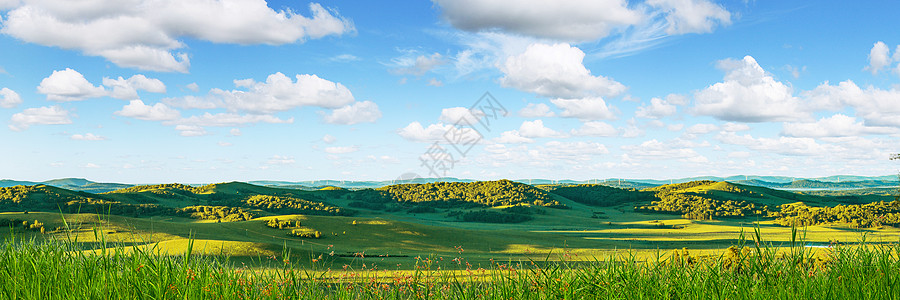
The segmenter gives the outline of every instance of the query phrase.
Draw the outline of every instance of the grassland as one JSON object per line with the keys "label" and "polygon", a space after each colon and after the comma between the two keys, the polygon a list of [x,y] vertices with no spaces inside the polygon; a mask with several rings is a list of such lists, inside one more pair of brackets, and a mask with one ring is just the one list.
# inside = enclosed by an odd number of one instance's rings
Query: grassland
{"label": "grassland", "polygon": [[[314,258],[294,259],[286,249],[262,262],[262,268],[247,268],[243,262],[235,262],[228,257],[196,253],[197,240],[187,240],[185,254],[173,256],[160,253],[156,247],[149,248],[119,244],[99,250],[83,249],[81,243],[65,242],[40,243],[8,240],[0,250],[0,264],[6,272],[0,272],[0,294],[11,299],[391,299],[746,299],[897,299],[900,295],[900,248],[896,243],[871,245],[864,243],[852,247],[840,246],[824,249],[807,248],[793,230],[789,247],[780,249],[762,240],[758,230],[749,244],[740,243],[716,254],[699,255],[685,250],[658,253],[650,260],[638,261],[631,251],[584,261],[572,261],[570,252],[559,252],[558,260],[550,261],[551,255],[524,261],[491,261],[488,265],[476,268],[467,259],[460,257],[445,260],[434,257],[416,257],[412,270],[398,270],[367,265],[332,268]],[[97,238],[103,240],[104,233],[94,231]],[[304,266],[298,263],[309,259],[312,265]]]}
{"label": "grassland", "polygon": [[[589,294],[604,298],[622,298],[621,290],[643,298],[750,298],[800,289],[805,296],[838,298],[853,292],[878,296],[897,295],[896,286],[880,287],[882,295],[865,290],[897,279],[889,276],[864,285],[848,276],[880,276],[887,269],[896,274],[898,229],[890,226],[858,227],[843,221],[803,227],[801,243],[794,228],[784,226],[774,214],[716,215],[715,210],[748,206],[774,211],[785,204],[827,208],[893,199],[883,193],[845,191],[839,195],[797,193],[722,182],[699,181],[637,190],[594,185],[542,185],[535,187],[513,182],[451,184],[452,190],[443,191],[440,184],[423,184],[351,191],[340,188],[305,190],[265,187],[236,182],[203,186],[169,185],[137,186],[96,195],[41,185],[0,189],[0,230],[9,232],[0,255],[7,262],[0,276],[15,287],[2,294],[38,300],[51,291],[38,285],[50,278],[68,278],[56,289],[75,289],[84,284],[102,284],[105,288],[79,290],[75,295],[96,298],[111,292],[125,298],[216,298],[215,294],[238,298],[319,297],[353,298],[416,297],[470,298],[479,295],[489,298],[579,298]],[[467,222],[459,215],[487,212],[528,215],[527,221],[515,223]],[[687,202],[687,210],[705,210],[704,219],[678,211],[658,211],[639,208],[659,205],[667,199]],[[816,255],[827,252],[825,259],[859,263],[845,267],[816,268]],[[722,264],[736,256],[756,267],[753,272],[736,272]],[[735,253],[733,245],[755,245],[766,240],[757,254]],[[9,275],[46,268],[60,269],[51,275],[37,274],[15,279]],[[100,282],[75,273],[80,268],[95,268]],[[838,285],[830,292],[813,288],[821,284]],[[758,235],[748,239],[743,233],[758,229]],[[839,253],[819,247],[838,245]],[[134,207],[152,207],[136,215]],[[883,264],[873,269],[871,263],[876,258]],[[731,286],[715,287],[715,283],[733,282]],[[137,274],[138,270],[155,270],[150,274]],[[475,195],[474,202],[459,195]],[[495,193],[491,189],[514,186]],[[360,201],[377,205],[351,205]]]}

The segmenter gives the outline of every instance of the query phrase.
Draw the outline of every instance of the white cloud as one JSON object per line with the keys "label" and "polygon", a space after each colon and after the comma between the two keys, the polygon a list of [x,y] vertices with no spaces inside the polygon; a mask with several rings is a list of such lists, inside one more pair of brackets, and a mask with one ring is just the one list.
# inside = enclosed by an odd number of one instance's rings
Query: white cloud
{"label": "white cloud", "polygon": [[423,127],[419,122],[412,122],[407,126],[398,130],[398,134],[406,140],[418,142],[436,142],[446,143],[460,141],[475,143],[480,143],[484,137],[478,131],[468,127],[455,127],[451,125],[440,123],[436,124],[432,124],[427,127]]}
{"label": "white cloud", "polygon": [[368,101],[361,101],[334,110],[328,115],[323,116],[326,123],[350,125],[360,123],[373,123],[383,116],[378,107],[374,102]]}
{"label": "white cloud", "polygon": [[566,44],[557,44],[551,45],[536,43],[528,46],[523,54],[508,57],[499,69],[505,74],[500,79],[501,86],[510,87],[547,97],[568,98],[578,98],[590,96],[599,96],[610,97],[617,96],[625,92],[627,88],[623,84],[602,76],[594,76],[582,63],[585,54],[579,49]]}
{"label": "white cloud", "polygon": [[100,168],[100,166],[96,164],[92,163],[87,163],[81,167],[86,168]]}
{"label": "white cloud", "polygon": [[85,134],[73,134],[70,138],[73,140],[94,141],[106,140],[106,137],[95,135],[91,133],[87,133]]}
{"label": "white cloud", "polygon": [[7,17],[0,32],[30,43],[76,50],[91,56],[101,56],[120,66],[157,71],[187,72],[190,64],[187,53],[173,53],[187,46],[181,39],[187,38],[219,43],[276,45],[301,42],[308,38],[318,38],[328,35],[341,35],[355,30],[351,22],[315,3],[310,3],[311,17],[306,17],[289,10],[274,11],[262,0],[189,1],[167,0],[82,1],[30,1],[8,12]]}
{"label": "white cloud", "polygon": [[201,136],[210,134],[202,127],[194,125],[177,125],[174,130],[178,130],[180,135],[188,137]]}
{"label": "white cloud", "polygon": [[614,136],[618,134],[618,130],[608,123],[596,121],[591,121],[589,122],[584,122],[580,128],[571,130],[573,135],[584,136],[588,136],[609,137]]}
{"label": "white cloud", "polygon": [[20,131],[28,129],[32,125],[50,125],[71,124],[72,122],[67,111],[58,106],[29,108],[20,113],[17,113],[12,116],[8,127],[14,131]]}
{"label": "white cloud", "polygon": [[7,108],[13,108],[17,106],[23,102],[19,94],[12,90],[4,87],[4,88],[0,89],[0,107]]}
{"label": "white cloud", "polygon": [[337,139],[333,136],[329,134],[325,134],[322,138],[321,140],[326,143],[329,144],[331,144],[335,142],[336,140]]}
{"label": "white cloud", "polygon": [[666,32],[670,34],[701,33],[707,33],[712,32],[714,27],[718,24],[726,26],[731,24],[731,13],[726,10],[719,5],[705,0],[648,0],[647,4],[662,10],[667,14],[666,18],[668,25]]}
{"label": "white cloud", "polygon": [[564,134],[549,128],[545,127],[542,120],[536,120],[532,121],[524,121],[518,130],[519,135],[526,138],[537,138],[560,137],[564,137]]}
{"label": "white cloud", "polygon": [[463,125],[470,124],[477,124],[480,118],[484,116],[483,112],[476,110],[470,110],[469,108],[461,107],[454,107],[452,108],[446,108],[442,110],[439,120],[445,123],[452,124],[459,124]]}
{"label": "white cloud", "polygon": [[827,118],[823,118],[813,123],[785,123],[783,126],[782,134],[787,136],[796,137],[810,137],[814,138],[831,137],[847,137],[871,134],[889,134],[898,132],[897,128],[883,127],[871,127],[864,125],[862,121],[857,121],[856,118],[847,116],[842,114],[838,114]]}
{"label": "white cloud", "polygon": [[629,156],[646,159],[666,160],[677,159],[688,162],[704,162],[708,160],[697,152],[694,148],[710,146],[704,142],[700,144],[685,140],[677,139],[666,142],[663,142],[653,139],[644,142],[638,145],[628,145],[620,147],[627,152]]}
{"label": "white cloud", "polygon": [[891,64],[891,58],[889,54],[889,49],[887,45],[881,41],[877,41],[873,46],[868,57],[869,61],[869,65],[865,69],[870,71],[873,75],[878,73],[881,69]]}
{"label": "white cloud", "polygon": [[519,116],[526,118],[553,117],[555,116],[555,113],[550,110],[549,106],[543,103],[529,103],[526,107],[521,109],[519,112]]}
{"label": "white cloud", "polygon": [[657,119],[668,116],[674,115],[677,111],[677,107],[671,103],[666,100],[654,97],[652,98],[649,106],[643,104],[636,112],[636,116],[642,118]]}
{"label": "white cloud", "polygon": [[246,88],[246,91],[242,90],[227,91],[219,89],[210,90],[210,97],[209,101],[219,107],[234,111],[243,111],[257,113],[270,113],[284,111],[303,106],[314,106],[333,109],[347,105],[354,102],[354,98],[351,92],[344,85],[326,80],[314,75],[304,74],[295,76],[296,82],[280,72],[267,76],[266,82],[257,82],[252,79],[234,80],[236,87]]}
{"label": "white cloud", "polygon": [[219,113],[215,114],[205,113],[202,115],[197,115],[172,121],[168,123],[183,125],[189,125],[205,127],[230,127],[253,123],[289,124],[294,122],[294,118],[283,119],[270,115],[243,115],[228,113]]}
{"label": "white cloud", "polygon": [[498,0],[433,0],[441,9],[442,16],[456,28],[472,32],[500,30],[512,33],[559,40],[576,41],[596,40],[607,36],[611,30],[617,27],[636,24],[642,20],[643,16],[638,10],[629,9],[627,1],[621,0],[604,1],[582,0],[561,2],[534,0],[524,0],[513,2]]}
{"label": "white cloud", "polygon": [[61,102],[68,101],[77,101],[92,98],[102,97],[107,95],[107,91],[101,86],[95,86],[85,79],[82,74],[69,68],[63,70],[53,71],[49,77],[43,79],[37,89],[39,93],[47,95],[48,100]]}
{"label": "white cloud", "polygon": [[695,105],[693,112],[697,114],[711,116],[721,120],[741,122],[758,122],[789,121],[807,119],[811,117],[798,98],[794,97],[791,87],[775,80],[772,76],[762,69],[753,57],[747,55],[741,60],[728,59],[719,61],[718,67],[726,72],[723,82],[717,83],[695,93]]}
{"label": "white cloud", "polygon": [[537,150],[541,159],[558,159],[576,161],[589,161],[595,156],[609,153],[609,150],[602,144],[594,142],[585,142],[581,141],[577,142],[569,142],[551,141],[546,143]]}
{"label": "white cloud", "polygon": [[616,119],[615,113],[607,106],[605,101],[599,97],[586,97],[588,98],[572,99],[554,99],[550,101],[559,108],[563,110],[559,115],[563,117],[567,117],[576,118],[584,120],[611,120]]}
{"label": "white cloud", "polygon": [[362,60],[362,59],[354,55],[348,54],[339,54],[341,55],[332,56],[330,60],[337,62],[349,62],[358,61]]}
{"label": "white cloud", "polygon": [[448,131],[453,129],[453,125],[437,124],[430,124],[427,128],[422,126],[419,122],[412,122],[407,126],[399,130],[398,133],[401,137],[411,141],[424,142],[430,142],[443,140],[443,135]]}
{"label": "white cloud", "polygon": [[148,78],[142,74],[138,74],[126,79],[119,77],[117,79],[103,78],[103,85],[113,89],[108,95],[114,98],[126,100],[132,100],[139,99],[137,92],[137,90],[142,90],[154,93],[166,93],[166,88],[162,81],[154,78]]}
{"label": "white cloud", "polygon": [[810,156],[825,155],[829,153],[836,153],[841,152],[837,149],[819,144],[812,138],[788,137],[783,136],[776,139],[770,138],[755,138],[749,135],[738,135],[732,132],[722,132],[717,137],[718,140],[726,144],[741,145],[753,150],[760,151],[769,152],[786,155],[801,156]]}
{"label": "white cloud", "polygon": [[722,126],[722,130],[726,131],[727,132],[734,132],[747,131],[751,129],[749,125],[745,124],[729,122]]}
{"label": "white cloud", "polygon": [[327,147],[325,148],[325,152],[333,154],[344,154],[356,152],[359,150],[359,146],[345,146],[343,147]]}
{"label": "white cloud", "polygon": [[141,100],[131,100],[129,104],[124,106],[120,111],[115,112],[116,115],[150,121],[157,121],[174,120],[180,117],[180,112],[167,106],[162,103],[157,103],[151,106],[146,104]]}
{"label": "white cloud", "polygon": [[885,126],[900,127],[900,106],[897,101],[900,97],[900,90],[895,89],[885,90],[870,86],[864,90],[851,81],[847,80],[836,85],[830,85],[827,81],[813,90],[803,93],[804,97],[808,98],[810,103],[821,109],[841,110],[845,106],[853,107],[857,116],[864,119],[866,126]]}
{"label": "white cloud", "polygon": [[217,145],[223,147],[228,147],[233,145],[232,143],[221,141],[217,142]]}
{"label": "white cloud", "polygon": [[520,134],[518,130],[513,130],[509,131],[501,132],[501,136],[492,140],[493,142],[501,144],[510,144],[531,143],[535,141],[529,138],[523,137]]}
{"label": "white cloud", "polygon": [[714,131],[719,130],[720,127],[716,125],[712,124],[696,124],[691,126],[686,129],[686,133],[695,135],[706,134]]}
{"label": "white cloud", "polygon": [[192,82],[194,83],[187,84],[185,87],[189,90],[194,92],[198,92],[200,87],[199,86],[196,82]]}
{"label": "white cloud", "polygon": [[427,84],[427,85],[432,86],[439,87],[443,86],[443,82],[435,78],[431,78]]}
{"label": "white cloud", "polygon": [[267,164],[274,165],[286,165],[293,164],[296,162],[295,161],[294,157],[285,156],[273,155],[267,162]]}
{"label": "white cloud", "polygon": [[434,53],[429,56],[421,55],[415,56],[419,52],[413,51],[406,51],[405,55],[393,59],[392,63],[394,67],[390,70],[396,74],[406,74],[410,75],[421,76],[441,65],[446,64],[447,62],[440,53]]}

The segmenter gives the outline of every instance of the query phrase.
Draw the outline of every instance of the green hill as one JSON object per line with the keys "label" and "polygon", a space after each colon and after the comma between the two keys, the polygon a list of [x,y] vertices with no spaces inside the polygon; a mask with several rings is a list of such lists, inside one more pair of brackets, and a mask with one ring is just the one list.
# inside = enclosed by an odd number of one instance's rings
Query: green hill
{"label": "green hill", "polygon": [[400,203],[426,205],[436,207],[483,206],[489,207],[519,205],[530,205],[562,208],[566,207],[546,192],[529,185],[508,180],[500,180],[496,181],[464,182],[442,182],[419,184],[404,184],[388,186],[376,189],[381,196]]}
{"label": "green hill", "polygon": [[629,203],[635,204],[648,202],[653,199],[653,193],[649,192],[644,192],[631,188],[619,188],[596,184],[580,184],[575,185],[547,187],[550,192],[564,197],[573,201],[594,206],[612,206]]}
{"label": "green hill", "polygon": [[830,199],[816,196],[806,195],[760,187],[740,185],[722,181],[694,181],[683,183],[666,185],[642,190],[648,192],[652,192],[657,199],[648,205],[634,207],[636,211],[648,213],[656,213],[679,214],[686,218],[706,220],[719,218],[742,217],[767,217],[770,211],[780,205],[800,201],[825,205]]}

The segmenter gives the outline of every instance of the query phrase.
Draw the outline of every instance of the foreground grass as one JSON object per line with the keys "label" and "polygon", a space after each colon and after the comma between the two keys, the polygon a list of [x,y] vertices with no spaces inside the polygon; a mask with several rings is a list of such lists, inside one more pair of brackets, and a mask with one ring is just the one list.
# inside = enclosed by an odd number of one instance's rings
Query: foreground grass
{"label": "foreground grass", "polygon": [[417,259],[415,270],[409,271],[345,268],[341,270],[297,268],[287,252],[283,261],[273,257],[270,268],[262,270],[235,265],[226,258],[192,254],[167,256],[146,248],[134,248],[129,251],[80,251],[76,243],[21,241],[8,240],[0,248],[0,297],[7,299],[351,299],[396,299],[419,298],[454,299],[817,299],[900,299],[900,247],[894,244],[843,246],[822,249],[804,248],[802,242],[792,242],[783,249],[761,243],[758,232],[748,246],[737,245],[716,256],[696,257],[684,250],[661,254],[651,261],[638,261],[631,255],[610,256],[590,262],[569,262],[565,260],[567,253],[561,253],[561,260],[552,262],[547,258],[537,261],[493,263],[489,269],[475,269],[461,258],[446,261],[429,258]]}

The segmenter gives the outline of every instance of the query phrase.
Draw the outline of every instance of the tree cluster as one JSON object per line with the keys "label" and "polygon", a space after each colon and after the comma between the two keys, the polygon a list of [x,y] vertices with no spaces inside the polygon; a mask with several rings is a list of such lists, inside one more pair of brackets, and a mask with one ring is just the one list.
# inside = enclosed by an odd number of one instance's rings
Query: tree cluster
{"label": "tree cluster", "polygon": [[246,221],[252,219],[257,216],[253,213],[239,207],[217,206],[210,206],[201,205],[197,206],[189,206],[176,210],[176,215],[188,217],[201,220],[216,220],[222,222],[229,222]]}
{"label": "tree cluster", "polygon": [[770,217],[775,217],[775,223],[785,226],[806,226],[830,224],[846,224],[853,228],[862,228],[877,227],[885,225],[894,226],[900,225],[900,199],[889,202],[881,201],[858,205],[839,205],[832,207],[813,207],[800,203],[786,204],[779,206],[780,211],[770,213]]}
{"label": "tree cluster", "polygon": [[352,215],[353,211],[334,206],[328,205],[322,202],[312,201],[290,197],[284,197],[265,195],[254,195],[245,199],[242,204],[249,207],[256,208],[270,212],[285,214],[331,215],[334,216],[341,216]]}
{"label": "tree cluster", "polygon": [[551,192],[577,202],[594,206],[613,206],[627,203],[644,202],[648,202],[654,199],[652,193],[648,192],[642,192],[632,188],[623,189],[596,184],[578,184],[580,185],[562,186],[552,190]]}
{"label": "tree cluster", "polygon": [[642,212],[659,213],[678,214],[687,219],[706,220],[711,220],[715,218],[728,217],[765,216],[768,214],[768,207],[745,201],[727,200],[717,200],[689,193],[665,192],[655,194],[659,200],[651,202],[650,206],[639,206],[635,207],[635,211]]}
{"label": "tree cluster", "polygon": [[402,184],[383,187],[376,190],[387,193],[380,195],[373,195],[377,198],[385,196],[394,201],[405,203],[413,203],[445,208],[458,208],[470,203],[479,206],[491,207],[523,204],[559,208],[568,208],[554,199],[547,193],[532,186],[507,180],[497,181],[467,182],[440,182],[421,184]]}

